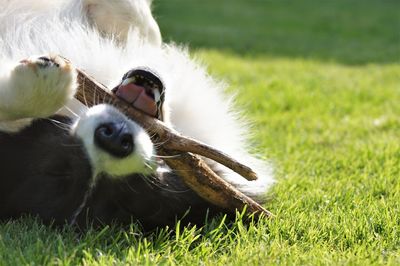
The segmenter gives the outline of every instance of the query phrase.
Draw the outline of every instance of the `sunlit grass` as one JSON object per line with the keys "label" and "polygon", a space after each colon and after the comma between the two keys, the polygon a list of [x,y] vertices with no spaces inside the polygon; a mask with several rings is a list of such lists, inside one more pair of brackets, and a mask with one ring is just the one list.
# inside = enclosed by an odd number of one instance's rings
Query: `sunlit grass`
{"label": "sunlit grass", "polygon": [[0,265],[45,264],[76,265],[166,264],[193,265],[265,265],[272,264],[339,265],[400,264],[400,77],[398,19],[398,1],[273,1],[243,0],[199,1],[173,0],[154,2],[165,38],[192,44],[192,55],[208,65],[209,72],[228,83],[227,91],[238,94],[237,104],[254,124],[254,149],[273,162],[278,182],[268,194],[270,200],[265,206],[277,215],[273,220],[256,222],[246,227],[240,218],[233,225],[226,225],[219,219],[213,221],[204,228],[188,228],[173,232],[164,230],[145,236],[134,225],[129,229],[111,228],[79,234],[68,228],[61,232],[50,229],[28,219],[0,226]]}

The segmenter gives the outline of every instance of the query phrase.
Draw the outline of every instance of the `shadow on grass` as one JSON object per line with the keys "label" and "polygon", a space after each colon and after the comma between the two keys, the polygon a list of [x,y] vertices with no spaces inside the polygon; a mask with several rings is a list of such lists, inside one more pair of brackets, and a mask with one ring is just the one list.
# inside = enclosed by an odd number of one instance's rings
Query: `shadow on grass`
{"label": "shadow on grass", "polygon": [[344,64],[393,63],[400,61],[400,17],[398,12],[400,8],[400,2],[396,0],[340,0],[324,1],[304,0],[298,1],[282,0],[278,1],[256,0],[206,0],[198,1],[176,0],[155,1],[154,10],[165,40],[188,44],[192,48],[218,49],[236,53],[245,56],[258,56],[263,55],[277,57],[290,57],[305,58],[339,62]]}

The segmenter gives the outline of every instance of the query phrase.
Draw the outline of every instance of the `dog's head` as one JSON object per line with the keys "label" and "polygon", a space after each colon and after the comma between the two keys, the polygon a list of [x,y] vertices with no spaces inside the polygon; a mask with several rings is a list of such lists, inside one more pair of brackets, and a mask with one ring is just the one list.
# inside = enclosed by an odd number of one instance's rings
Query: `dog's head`
{"label": "dog's head", "polygon": [[[70,129],[73,136],[77,137],[81,140],[92,165],[94,176],[103,173],[114,177],[125,176],[131,174],[148,174],[154,172],[155,164],[153,159],[154,153],[154,146],[145,130],[135,122],[131,120],[112,106],[108,104],[99,104],[84,111],[77,119]],[[123,77],[120,83],[112,90],[115,94],[136,108],[163,121],[164,85],[159,76],[147,68],[137,68],[127,72]]]}
{"label": "dog's head", "polygon": [[153,172],[153,164],[152,159],[154,152],[154,148],[149,136],[144,129],[111,106],[106,104],[100,104],[89,109],[79,117],[72,127],[72,134],[82,140],[85,149],[92,165],[94,175],[105,173],[111,176],[122,176],[135,173],[146,174]]}

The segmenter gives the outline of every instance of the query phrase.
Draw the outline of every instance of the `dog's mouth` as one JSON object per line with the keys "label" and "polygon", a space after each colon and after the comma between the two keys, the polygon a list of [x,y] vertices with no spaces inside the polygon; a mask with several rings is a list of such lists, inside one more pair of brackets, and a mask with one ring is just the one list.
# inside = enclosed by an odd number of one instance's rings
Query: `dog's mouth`
{"label": "dog's mouth", "polygon": [[164,100],[164,91],[165,89],[163,83],[156,73],[146,68],[140,68],[131,70],[124,75],[120,84],[113,90],[117,95],[137,108],[143,111],[148,114],[158,118],[161,120],[163,119],[162,114],[162,107]]}
{"label": "dog's mouth", "polygon": [[138,86],[142,86],[146,94],[150,97],[157,102],[161,100],[161,96],[163,96],[163,92],[164,88],[163,84],[159,77],[153,72],[148,69],[134,69],[125,74],[123,78],[123,83],[132,83]]}

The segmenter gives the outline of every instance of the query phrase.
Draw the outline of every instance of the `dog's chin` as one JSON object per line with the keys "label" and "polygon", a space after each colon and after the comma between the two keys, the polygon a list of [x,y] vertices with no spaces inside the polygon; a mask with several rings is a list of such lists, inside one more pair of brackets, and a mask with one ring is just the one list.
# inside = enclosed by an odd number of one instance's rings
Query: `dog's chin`
{"label": "dog's chin", "polygon": [[[154,151],[154,147],[147,133],[136,123],[130,120],[116,109],[110,105],[102,104],[90,108],[83,114],[79,118],[73,125],[71,129],[71,134],[80,139],[83,143],[87,154],[92,165],[94,176],[101,174],[105,174],[112,177],[117,178],[133,174],[142,174],[146,175],[154,172],[156,167],[153,159]],[[104,141],[98,141],[98,132],[102,125],[108,125],[111,124],[123,124],[124,138],[128,138],[127,142],[132,146],[125,149],[118,147],[116,149],[114,143],[103,145]],[[114,131],[120,131],[123,129],[118,129]],[[109,136],[105,135],[106,139]]]}

